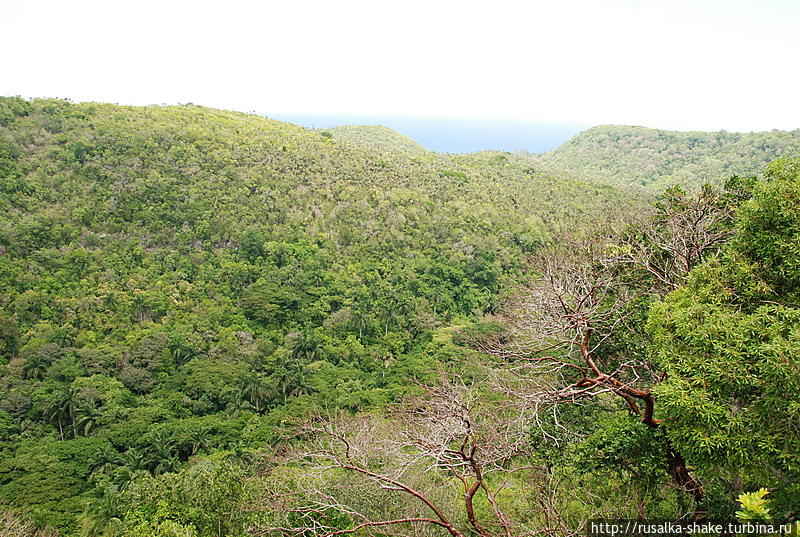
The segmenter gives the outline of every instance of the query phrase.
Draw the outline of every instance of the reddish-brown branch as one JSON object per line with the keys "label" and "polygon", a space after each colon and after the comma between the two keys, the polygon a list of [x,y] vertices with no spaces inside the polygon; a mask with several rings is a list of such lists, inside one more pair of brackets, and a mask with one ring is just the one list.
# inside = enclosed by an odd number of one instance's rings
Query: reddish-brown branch
{"label": "reddish-brown branch", "polygon": [[[639,289],[626,280],[623,269],[626,263],[636,262],[659,274],[659,269],[648,263],[659,256],[638,258],[634,248],[608,249],[615,240],[602,237],[577,238],[564,237],[562,243],[543,252],[535,263],[541,275],[514,304],[507,317],[511,326],[507,340],[516,341],[517,348],[504,356],[503,344],[491,354],[513,360],[509,374],[520,374],[540,387],[531,397],[535,404],[558,404],[608,393],[616,394],[642,423],[654,429],[661,429],[665,426],[655,415],[655,398],[650,388],[641,386],[640,371],[654,373],[643,363],[630,363],[611,371],[596,352],[624,324],[638,297],[655,289]],[[645,229],[656,248],[672,255],[674,272],[658,278],[662,283],[680,281],[692,265],[725,234],[713,229],[715,215],[706,200],[701,200],[695,207],[683,213],[672,215],[665,242],[659,243],[662,238],[657,229]],[[679,454],[671,447],[665,453],[673,479],[699,503],[703,500],[702,486],[691,474]],[[568,385],[558,389],[552,380],[541,376],[559,373]],[[528,342],[535,342],[527,348],[548,348],[548,354],[523,350]],[[578,372],[579,380],[569,383],[568,371]],[[653,373],[652,382],[657,383],[660,379]],[[563,349],[563,356],[550,350]],[[686,228],[684,235],[676,231]],[[518,394],[525,388],[516,388]]]}
{"label": "reddish-brown branch", "polygon": [[453,537],[463,537],[463,534],[453,525],[445,514],[436,505],[420,492],[399,481],[357,466],[346,464],[340,464],[339,467],[361,473],[379,481],[384,481],[405,492],[416,498],[428,507],[436,516],[441,523]]}
{"label": "reddish-brown branch", "polygon": [[668,468],[670,473],[681,488],[689,493],[695,502],[696,508],[693,514],[693,520],[703,520],[707,515],[707,510],[704,505],[705,493],[702,485],[691,473],[682,454],[676,450],[667,436],[665,434],[665,441],[667,452],[667,458]]}

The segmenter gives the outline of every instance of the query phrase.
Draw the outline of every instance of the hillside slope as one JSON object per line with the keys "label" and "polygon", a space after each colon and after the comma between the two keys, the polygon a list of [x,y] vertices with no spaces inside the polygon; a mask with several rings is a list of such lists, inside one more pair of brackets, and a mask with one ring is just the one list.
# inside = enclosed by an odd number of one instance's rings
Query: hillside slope
{"label": "hillside slope", "polygon": [[614,185],[637,185],[660,189],[673,185],[697,185],[705,182],[716,183],[732,175],[748,176],[761,174],[766,163],[776,158],[800,153],[800,130],[747,133],[711,132],[682,132],[650,129],[641,127],[615,126],[596,126],[580,133],[554,151],[541,155],[540,162],[556,170],[561,170],[573,176]]}
{"label": "hillside slope", "polygon": [[323,131],[332,134],[334,139],[344,142],[349,142],[359,146],[381,151],[413,153],[419,153],[428,151],[422,145],[408,137],[382,125],[349,125],[327,129]]}
{"label": "hillside slope", "polygon": [[533,169],[527,159],[496,152],[459,156],[375,150],[261,117],[197,107],[134,107],[0,98],[0,503],[24,511],[72,536],[94,485],[122,490],[134,482],[146,487],[150,476],[185,468],[191,457],[249,453],[283,433],[286,421],[319,408],[350,411],[382,406],[409,388],[412,377],[422,381],[462,354],[447,343],[453,328],[495,310],[503,289],[522,275],[526,258],[554,227],[585,225],[636,200],[612,188],[556,178]]}

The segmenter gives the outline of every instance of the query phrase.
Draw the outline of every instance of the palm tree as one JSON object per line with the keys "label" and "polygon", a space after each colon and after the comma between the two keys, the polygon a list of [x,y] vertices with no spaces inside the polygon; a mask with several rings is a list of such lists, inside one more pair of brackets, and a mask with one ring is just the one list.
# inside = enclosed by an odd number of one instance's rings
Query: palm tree
{"label": "palm tree", "polygon": [[73,427],[76,432],[80,432],[83,436],[87,436],[98,426],[98,421],[102,415],[101,411],[92,404],[87,404],[81,406],[76,409],[76,418]]}
{"label": "palm tree", "polygon": [[119,506],[113,493],[107,489],[102,489],[102,492],[97,492],[94,497],[87,502],[86,508],[83,514],[79,516],[79,520],[81,528],[81,537],[115,537],[121,534],[122,526],[122,521]]}
{"label": "palm tree", "polygon": [[176,456],[171,456],[171,457],[164,459],[159,460],[156,464],[153,470],[153,474],[157,476],[166,473],[170,472],[174,472],[179,467],[181,460]]}
{"label": "palm tree", "polygon": [[27,379],[37,379],[41,380],[45,377],[48,367],[47,362],[40,356],[33,356],[27,360],[23,368],[23,377]]}
{"label": "palm tree", "polygon": [[353,310],[352,320],[353,324],[358,330],[359,336],[359,340],[363,339],[363,332],[367,329],[369,324],[369,320],[365,312],[363,312],[357,308]]}
{"label": "palm tree", "polygon": [[320,357],[322,344],[318,336],[315,332],[292,332],[287,337],[287,341],[291,352],[291,356],[296,359],[304,359],[309,362],[315,360]]}
{"label": "palm tree", "polygon": [[149,458],[147,454],[132,447],[122,454],[122,461],[126,467],[133,471],[144,470],[148,469]]}
{"label": "palm tree", "polygon": [[190,455],[195,455],[202,449],[206,448],[208,444],[209,430],[206,428],[200,428],[191,430],[182,437],[188,443],[190,450]]}
{"label": "palm tree", "polygon": [[127,488],[130,483],[140,476],[148,476],[150,475],[148,471],[144,469],[138,470],[133,470],[126,466],[121,466],[114,470],[110,481],[116,491],[122,492]]}
{"label": "palm tree", "polygon": [[245,444],[240,442],[233,449],[226,457],[227,461],[243,466],[247,466],[253,463],[256,458],[255,454],[252,449],[245,447]]}
{"label": "palm tree", "polygon": [[228,417],[232,419],[239,416],[240,412],[245,411],[255,412],[255,406],[247,400],[243,398],[240,393],[240,396],[233,399],[233,401],[226,407],[225,412]]}
{"label": "palm tree", "polygon": [[180,366],[186,363],[199,353],[196,350],[179,344],[175,344],[170,347],[170,353],[173,360],[176,366]]}
{"label": "palm tree", "polygon": [[174,438],[166,431],[162,429],[155,432],[147,449],[150,470],[155,475],[174,469],[179,461],[175,455],[176,451],[176,443]]}
{"label": "palm tree", "polygon": [[121,454],[110,444],[106,444],[101,448],[96,451],[92,458],[91,470],[92,474],[110,474],[113,470],[115,468],[121,465],[125,462]]}
{"label": "palm tree", "polygon": [[[45,410],[46,417],[52,421],[58,424],[61,440],[65,440],[64,431],[64,427],[67,425],[74,425],[76,411],[80,403],[79,390],[73,387],[66,387],[55,393],[53,399]],[[73,426],[73,437],[77,436],[74,426]]]}
{"label": "palm tree", "polygon": [[261,413],[261,405],[266,398],[268,397],[270,392],[267,385],[259,378],[254,375],[247,375],[240,380],[240,389],[241,397],[253,404],[257,413]]}
{"label": "palm tree", "polygon": [[308,370],[305,366],[301,366],[301,367],[294,379],[291,394],[294,395],[306,395],[313,392],[312,386],[307,376]]}
{"label": "palm tree", "polygon": [[296,395],[306,394],[311,392],[311,387],[307,380],[307,367],[299,360],[296,359],[288,361],[277,368],[274,374],[277,383],[281,390],[285,403],[289,396]]}

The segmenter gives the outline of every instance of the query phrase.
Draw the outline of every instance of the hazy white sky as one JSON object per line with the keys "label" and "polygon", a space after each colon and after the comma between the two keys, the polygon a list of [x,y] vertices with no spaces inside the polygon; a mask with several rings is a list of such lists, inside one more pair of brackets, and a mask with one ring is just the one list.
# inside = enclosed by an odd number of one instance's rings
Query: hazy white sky
{"label": "hazy white sky", "polygon": [[474,1],[287,0],[273,1],[73,0],[0,0],[0,95],[41,96],[135,104],[192,102],[210,106],[265,113],[364,114],[535,119],[644,125],[658,128],[756,130],[800,128],[800,0],[630,0]]}

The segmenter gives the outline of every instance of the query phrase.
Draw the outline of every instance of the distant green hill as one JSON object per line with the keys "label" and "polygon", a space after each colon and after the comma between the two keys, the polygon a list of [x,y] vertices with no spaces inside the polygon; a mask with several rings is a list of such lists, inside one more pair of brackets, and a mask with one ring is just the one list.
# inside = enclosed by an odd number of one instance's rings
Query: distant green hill
{"label": "distant green hill", "polygon": [[423,146],[410,138],[382,125],[348,125],[323,130],[322,133],[328,132],[332,134],[334,139],[355,144],[372,149],[382,151],[390,151],[410,153],[418,153],[428,151]]}
{"label": "distant green hill", "polygon": [[800,153],[800,130],[747,133],[719,132],[682,132],[650,129],[641,127],[617,126],[596,126],[579,134],[555,150],[540,156],[540,162],[553,169],[561,170],[573,176],[614,185],[639,185],[660,189],[672,185],[694,185],[706,182],[717,183],[732,175],[760,175],[765,164],[777,157]]}

